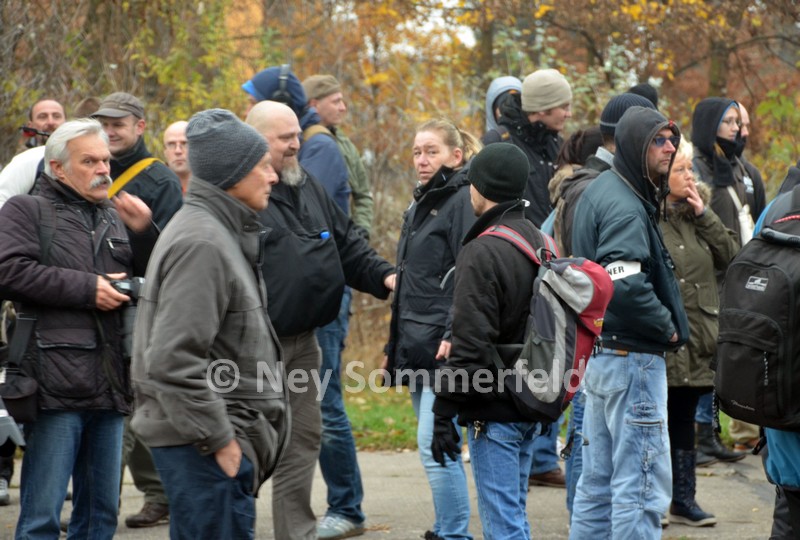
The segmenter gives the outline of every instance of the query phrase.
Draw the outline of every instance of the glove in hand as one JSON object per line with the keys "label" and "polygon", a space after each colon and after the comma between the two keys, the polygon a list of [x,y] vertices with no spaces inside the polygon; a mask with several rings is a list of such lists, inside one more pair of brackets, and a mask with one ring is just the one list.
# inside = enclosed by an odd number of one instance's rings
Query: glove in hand
{"label": "glove in hand", "polygon": [[435,415],[434,420],[431,448],[433,459],[442,466],[446,466],[446,455],[452,460],[456,461],[461,452],[460,443],[460,437],[452,419],[445,416]]}

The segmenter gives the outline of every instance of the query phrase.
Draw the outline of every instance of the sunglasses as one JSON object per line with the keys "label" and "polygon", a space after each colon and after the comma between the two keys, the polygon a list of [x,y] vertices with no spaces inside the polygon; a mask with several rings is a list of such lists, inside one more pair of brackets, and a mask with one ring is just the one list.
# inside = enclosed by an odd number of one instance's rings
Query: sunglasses
{"label": "sunglasses", "polygon": [[668,140],[676,150],[680,142],[681,138],[680,136],[676,136],[666,137],[658,136],[653,138],[653,144],[657,147],[663,147]]}
{"label": "sunglasses", "polygon": [[21,126],[20,130],[24,136],[29,138],[39,135],[37,136],[49,137],[50,133],[40,131],[35,128],[27,126]]}

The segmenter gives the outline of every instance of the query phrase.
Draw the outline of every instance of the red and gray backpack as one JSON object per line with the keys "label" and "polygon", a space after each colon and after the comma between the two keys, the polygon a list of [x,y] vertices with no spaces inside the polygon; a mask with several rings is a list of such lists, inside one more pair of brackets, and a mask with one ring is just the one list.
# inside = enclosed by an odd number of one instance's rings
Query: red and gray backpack
{"label": "red and gray backpack", "polygon": [[523,416],[533,421],[556,421],[570,403],[583,378],[587,364],[602,330],[604,314],[613,294],[613,284],[605,268],[584,258],[559,258],[555,242],[551,237],[539,231],[540,245],[534,247],[521,235],[509,227],[498,225],[489,228],[480,235],[497,237],[509,242],[539,267],[534,281],[524,341],[517,345],[499,345],[501,349],[513,348],[515,360],[512,366],[504,365],[499,353],[494,355],[493,361],[504,379],[503,389],[510,392],[516,407]]}

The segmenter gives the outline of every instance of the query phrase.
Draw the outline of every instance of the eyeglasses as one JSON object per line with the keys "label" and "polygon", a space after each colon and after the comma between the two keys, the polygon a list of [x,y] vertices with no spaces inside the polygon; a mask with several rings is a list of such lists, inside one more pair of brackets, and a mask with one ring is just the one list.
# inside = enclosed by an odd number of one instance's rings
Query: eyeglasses
{"label": "eyeglasses", "polygon": [[668,140],[676,150],[680,142],[681,138],[680,136],[674,136],[668,137],[658,136],[653,138],[653,144],[657,147],[663,147]]}
{"label": "eyeglasses", "polygon": [[731,126],[735,124],[736,126],[740,127],[742,126],[742,122],[738,119],[731,117],[732,118],[727,118],[722,120],[721,123]]}

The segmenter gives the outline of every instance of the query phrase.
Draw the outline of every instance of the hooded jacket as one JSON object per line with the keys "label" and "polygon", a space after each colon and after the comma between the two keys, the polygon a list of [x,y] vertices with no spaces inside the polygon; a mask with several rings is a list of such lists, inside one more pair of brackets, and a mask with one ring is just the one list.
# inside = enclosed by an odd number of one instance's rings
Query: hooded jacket
{"label": "hooded jacket", "polygon": [[[289,406],[279,342],[267,315],[267,297],[259,266],[264,257],[264,231],[255,212],[217,187],[194,177],[189,185],[185,204],[161,235],[152,254],[139,304],[134,337],[134,356],[130,372],[135,384],[137,404],[131,426],[147,445],[153,447],[192,445],[203,455],[212,455],[235,437],[255,468],[253,490],[254,494],[272,472],[288,439]],[[214,369],[218,365],[233,367],[234,381],[224,379],[232,370]],[[211,384],[212,372],[219,389]]]}
{"label": "hooded jacket", "polygon": [[[656,179],[659,189],[651,182],[647,166],[648,149],[653,138],[663,129],[669,129],[676,135],[681,135],[677,126],[655,110],[633,106],[625,113],[617,126],[615,135],[616,149],[612,168],[600,174],[585,190],[577,205],[573,227],[572,241],[574,255],[587,258],[605,266],[614,281],[614,294],[606,312],[602,335],[603,347],[649,353],[661,353],[675,349],[686,342],[689,333],[688,322],[677,283],[673,274],[673,264],[658,226],[658,206],[667,184],[666,174]],[[673,334],[677,334],[677,342],[669,342]]]}
{"label": "hooded jacket", "polygon": [[508,94],[500,104],[501,116],[498,122],[499,128],[486,133],[482,140],[485,145],[500,142],[509,142],[521,149],[529,160],[529,176],[523,197],[531,204],[525,208],[525,216],[538,227],[546,220],[552,210],[548,185],[555,172],[555,165],[558,153],[563,141],[557,132],[550,130],[540,121],[531,123],[521,106],[521,94]]}
{"label": "hooded jacket", "polygon": [[727,111],[732,107],[738,107],[735,101],[725,98],[711,97],[703,100],[695,107],[692,119],[692,142],[695,148],[693,164],[702,181],[710,185],[712,189],[710,206],[720,218],[725,226],[739,234],[738,210],[727,189],[731,185],[736,192],[742,205],[748,204],[753,221],[757,220],[765,205],[765,195],[763,182],[748,173],[743,162],[737,155],[738,146],[736,141],[729,141],[716,136],[721,121]]}
{"label": "hooded jacket", "polygon": [[[428,370],[431,375],[443,362],[435,360],[440,342],[450,337],[455,262],[465,235],[475,219],[470,200],[469,184],[466,177],[469,168],[469,163],[457,171],[443,167],[424,185],[418,186],[414,191],[414,199],[404,215],[397,251],[397,278],[392,307],[392,317],[389,342],[386,347],[390,370]],[[409,377],[402,377],[400,382],[407,384]]]}
{"label": "hooded jacket", "polygon": [[713,372],[709,366],[715,350],[718,332],[719,300],[715,272],[724,272],[739,248],[737,235],[723,225],[719,218],[708,206],[710,198],[710,187],[698,182],[698,191],[706,206],[703,215],[695,216],[693,207],[686,202],[668,203],[666,219],[660,222],[665,242],[674,262],[674,272],[679,285],[691,332],[688,342],[677,350],[667,354],[667,377],[669,386],[713,387]]}
{"label": "hooded jacket", "polygon": [[[153,220],[162,231],[168,222],[181,206],[183,202],[183,195],[180,180],[165,164],[159,161],[155,161],[139,173],[129,182],[125,186],[123,190],[142,199],[152,211]],[[114,180],[136,163],[152,156],[146,147],[143,137],[139,137],[137,142],[126,154],[111,159],[111,176]]]}
{"label": "hooded jacket", "polygon": [[498,125],[495,116],[496,100],[504,93],[514,90],[518,93],[521,93],[522,87],[522,83],[517,77],[511,76],[503,76],[493,80],[488,88],[485,100],[485,133],[497,129]]}

